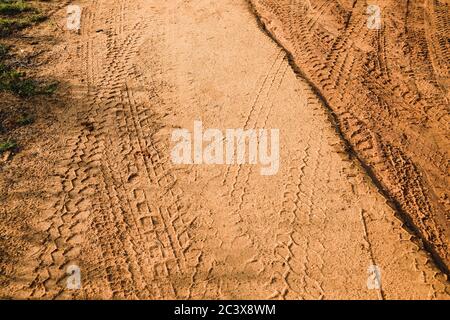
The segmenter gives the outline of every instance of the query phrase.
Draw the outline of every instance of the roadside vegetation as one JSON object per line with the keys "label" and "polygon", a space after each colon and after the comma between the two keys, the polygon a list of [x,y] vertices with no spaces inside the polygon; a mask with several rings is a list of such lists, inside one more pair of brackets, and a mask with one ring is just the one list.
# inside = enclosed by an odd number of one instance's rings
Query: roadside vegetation
{"label": "roadside vegetation", "polygon": [[49,84],[42,83],[32,78],[27,77],[25,72],[15,69],[12,65],[7,62],[8,58],[11,57],[10,51],[10,47],[0,44],[0,91],[9,91],[18,96],[25,98],[40,94],[52,94],[56,88],[56,84],[53,83]]}
{"label": "roadside vegetation", "polygon": [[[4,0],[0,0],[0,95],[12,95],[15,102],[19,105],[23,105],[25,100],[26,101],[40,95],[49,95],[55,92],[58,84],[34,78],[28,74],[33,72],[33,66],[28,64],[25,67],[17,53],[20,50],[21,40],[19,36],[24,30],[46,20],[46,15],[38,8],[40,4],[46,1]],[[14,108],[10,99],[8,100],[0,99],[0,154],[9,151],[17,150],[18,146],[17,142],[11,139],[5,124],[8,123],[9,127],[17,127],[29,125],[34,122],[35,116],[18,108]]]}
{"label": "roadside vegetation", "polygon": [[0,0],[0,36],[6,36],[11,34],[17,31],[31,26],[35,23],[43,21],[46,19],[46,16],[40,12],[40,11],[27,1],[7,0]]}

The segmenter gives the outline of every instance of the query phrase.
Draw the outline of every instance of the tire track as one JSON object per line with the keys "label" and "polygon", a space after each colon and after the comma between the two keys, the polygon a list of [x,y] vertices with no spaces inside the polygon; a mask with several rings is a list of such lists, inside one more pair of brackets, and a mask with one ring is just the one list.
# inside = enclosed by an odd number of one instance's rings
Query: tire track
{"label": "tire track", "polygon": [[[345,8],[335,2],[330,9],[335,15],[321,15],[321,22],[309,31],[307,21],[302,18],[304,12],[299,9],[293,12],[287,0],[276,3],[265,0],[253,1],[267,27],[292,54],[291,64],[302,68],[301,74],[308,79],[327,103],[336,117],[344,138],[355,151],[358,157],[370,171],[377,183],[392,200],[403,219],[417,234],[442,270],[449,273],[445,263],[447,253],[446,220],[445,183],[445,168],[447,155],[438,153],[445,148],[445,109],[442,98],[437,98],[437,91],[430,95],[431,90],[423,89],[422,84],[432,77],[430,63],[426,61],[427,49],[424,34],[415,27],[424,19],[422,5],[412,3],[409,8],[410,14],[406,22],[409,42],[405,42],[404,54],[411,65],[400,68],[388,64],[388,57],[399,62],[399,57],[392,53],[393,42],[388,40],[393,37],[399,38],[390,16],[384,18],[384,26],[368,38],[369,29],[365,28],[364,4],[357,4],[350,8]],[[395,5],[387,0],[382,12],[397,12],[389,7]],[[415,81],[415,89],[404,80],[409,73]],[[356,66],[351,61],[345,68],[347,56],[356,62]],[[437,101],[437,105],[426,107],[432,101]],[[400,91],[399,95],[392,96],[391,91]],[[433,142],[424,136],[434,135]],[[329,38],[337,37],[330,45]],[[405,167],[398,171],[401,162]],[[328,38],[322,35],[329,32]],[[408,54],[416,51],[418,55]],[[356,72],[358,77],[351,76]],[[378,53],[373,51],[378,47]],[[437,112],[430,112],[432,108]]]}

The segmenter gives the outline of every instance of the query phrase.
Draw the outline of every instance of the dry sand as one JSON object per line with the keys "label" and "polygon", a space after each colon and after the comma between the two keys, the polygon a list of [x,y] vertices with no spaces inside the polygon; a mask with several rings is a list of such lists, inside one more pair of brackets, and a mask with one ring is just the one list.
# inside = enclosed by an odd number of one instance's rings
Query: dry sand
{"label": "dry sand", "polygon": [[381,30],[372,30],[367,27],[368,15],[366,9],[372,2],[351,0],[343,1],[333,1],[251,0],[254,8],[270,35],[289,52],[292,63],[319,93],[327,106],[334,114],[341,131],[351,150],[367,168],[368,172],[391,201],[400,215],[415,232],[440,265],[447,273],[450,265],[449,246],[450,237],[449,161],[449,75],[450,47],[448,39],[449,29],[449,1],[401,1],[391,0],[375,1],[381,11]]}
{"label": "dry sand", "polygon": [[[65,34],[61,44],[49,54],[54,58],[47,71],[67,82],[69,107],[59,113],[50,138],[17,155],[3,170],[7,173],[26,163],[32,151],[42,155],[30,165],[29,183],[11,186],[3,197],[1,229],[5,238],[4,257],[0,262],[5,275],[0,291],[0,297],[22,298],[279,299],[449,299],[449,284],[437,257],[447,263],[448,221],[445,215],[448,175],[447,105],[448,47],[439,40],[448,19],[448,8],[427,0],[423,8],[410,4],[408,18],[399,9],[383,20],[401,33],[406,18],[411,42],[407,58],[400,56],[402,48],[386,30],[369,34],[363,25],[363,2],[355,1],[354,14],[346,21],[342,1],[314,1],[314,7],[307,9],[297,1],[253,1],[260,20],[268,25],[268,36],[247,0],[221,0],[167,1],[155,0],[117,1],[97,0],[84,2],[81,34]],[[280,129],[280,168],[277,175],[263,177],[254,165],[174,165],[170,159],[172,131],[177,128],[192,129],[195,120],[201,120],[205,128]],[[72,264],[80,267],[82,284],[79,290],[66,289],[67,270]],[[373,288],[369,270],[375,264],[381,271],[381,287]],[[427,26],[419,38],[420,15],[411,11],[427,10]],[[424,50],[432,46],[428,64],[413,50]],[[41,197],[23,197],[40,187],[45,195]],[[411,227],[404,227],[405,217],[411,217]],[[405,62],[405,72],[395,59]],[[19,246],[23,255],[12,255]]]}

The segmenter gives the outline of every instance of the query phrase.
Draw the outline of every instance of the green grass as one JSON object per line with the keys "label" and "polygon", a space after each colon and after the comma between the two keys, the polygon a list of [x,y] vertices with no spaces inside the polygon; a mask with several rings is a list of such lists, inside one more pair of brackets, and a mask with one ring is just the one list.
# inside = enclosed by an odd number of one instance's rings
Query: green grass
{"label": "green grass", "polygon": [[42,14],[35,8],[29,4],[23,1],[0,0],[0,36],[6,36],[10,35],[16,31],[21,30],[46,19],[46,16]]}
{"label": "green grass", "polygon": [[[9,91],[21,97],[29,97],[38,94],[42,94],[53,93],[55,90],[54,86],[42,86],[37,81],[27,78],[25,74],[10,67],[5,61],[8,57],[10,48],[4,45],[0,44],[0,91]],[[40,14],[38,10],[25,1],[11,0],[0,0],[0,37],[10,35],[16,31],[20,30],[33,25],[35,23],[45,20],[45,15]]]}
{"label": "green grass", "polygon": [[23,115],[18,119],[16,121],[17,124],[21,126],[29,125],[30,124],[34,123],[34,119],[35,120],[33,116],[25,114],[26,115]]}
{"label": "green grass", "polygon": [[0,143],[0,154],[7,151],[15,149],[17,147],[17,143],[14,141],[8,141]]}
{"label": "green grass", "polygon": [[30,78],[26,76],[25,72],[20,72],[11,67],[6,64],[4,60],[9,54],[10,48],[0,44],[0,91],[8,91],[13,93],[18,96],[25,98],[30,97],[41,94],[45,94],[48,95],[53,94],[56,90],[58,85],[56,82],[48,83],[42,83],[36,80]]}
{"label": "green grass", "polygon": [[0,91],[10,91],[19,96],[24,97],[29,97],[33,95],[36,91],[36,87],[35,81],[26,78],[24,74],[8,67],[0,63]]}
{"label": "green grass", "polygon": [[29,4],[22,1],[0,1],[0,14],[3,15],[15,15],[27,12],[36,12],[36,9],[34,8],[30,5]]}
{"label": "green grass", "polygon": [[6,36],[10,35],[16,31],[19,31],[26,28],[31,26],[35,23],[42,22],[47,18],[41,14],[34,14],[29,16],[23,17],[19,17],[5,18],[0,16],[0,36]]}
{"label": "green grass", "polygon": [[11,48],[5,45],[1,44],[0,45],[0,62],[1,60],[1,59],[5,58],[10,49]]}
{"label": "green grass", "polygon": [[48,95],[52,94],[56,91],[57,87],[57,83],[44,84],[37,81],[33,79],[26,77],[25,73],[22,73],[15,70],[8,70],[2,71],[0,65],[0,91],[9,91],[20,97],[24,98],[28,98],[34,96],[43,94]]}
{"label": "green grass", "polygon": [[[51,94],[55,92],[57,88],[57,83],[44,83],[29,77],[23,72],[16,69],[14,62],[14,53],[9,45],[0,44],[0,92],[5,91],[10,92],[19,97],[26,98],[42,94]],[[43,14],[28,1],[20,0],[0,0],[0,39],[6,37],[10,37],[19,31],[34,25],[45,20],[46,16]],[[14,151],[19,147],[15,141],[9,140],[7,141],[0,141],[0,154],[9,151]],[[34,116],[24,113],[15,119],[16,125],[21,126],[32,124],[35,120]]]}

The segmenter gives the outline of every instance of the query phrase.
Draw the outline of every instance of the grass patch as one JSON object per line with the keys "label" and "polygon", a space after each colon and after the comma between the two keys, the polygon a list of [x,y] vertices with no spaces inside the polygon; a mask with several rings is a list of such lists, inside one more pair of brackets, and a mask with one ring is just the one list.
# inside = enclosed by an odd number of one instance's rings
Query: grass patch
{"label": "grass patch", "polygon": [[0,143],[0,154],[4,152],[12,150],[16,148],[17,147],[17,143],[14,141],[8,141]]}
{"label": "grass patch", "polygon": [[56,91],[58,83],[54,82],[49,84],[42,83],[34,79],[28,78],[26,77],[25,73],[20,72],[7,68],[3,70],[0,64],[0,91],[9,91],[18,96],[24,98],[28,98],[34,96],[43,94],[48,95],[52,94]]}
{"label": "grass patch", "polygon": [[34,8],[30,5],[29,4],[22,1],[0,1],[0,14],[3,15],[16,15],[27,12],[36,12],[36,9]]}
{"label": "grass patch", "polygon": [[16,31],[19,31],[26,28],[31,26],[35,23],[41,22],[45,20],[47,16],[40,14],[35,14],[25,17],[20,17],[6,18],[0,17],[0,36],[6,36],[11,34]]}
{"label": "grass patch", "polygon": [[10,48],[0,44],[0,91],[8,91],[13,93],[18,96],[25,98],[30,97],[41,94],[49,95],[54,93],[57,89],[58,83],[54,82],[45,84],[34,79],[28,78],[25,73],[16,70],[6,64],[4,60],[8,56]]}
{"label": "grass patch", "polygon": [[36,86],[34,81],[30,79],[26,79],[24,74],[15,70],[14,70],[3,64],[0,64],[0,91],[8,91],[12,92],[17,95],[23,97],[28,97],[32,95],[36,90]]}
{"label": "grass patch", "polygon": [[[22,98],[26,98],[42,94],[48,95],[55,92],[58,84],[56,82],[48,83],[31,78],[20,69],[18,69],[17,57],[15,57],[11,47],[0,43],[0,92],[7,91]],[[48,18],[38,10],[31,2],[22,0],[0,0],[0,39],[13,36],[17,32],[41,22]],[[11,113],[6,109],[4,110],[9,116],[3,117],[0,113],[0,132],[4,132],[3,126],[5,122],[15,124],[13,127],[32,124],[35,120],[35,117],[26,112],[20,113],[13,109]],[[0,141],[0,154],[10,151],[18,151],[18,145],[16,141],[10,140],[5,141]]]}
{"label": "grass patch", "polygon": [[10,48],[11,47],[1,44],[0,45],[0,61],[6,57],[8,52],[9,52]]}
{"label": "grass patch", "polygon": [[34,117],[30,115],[23,115],[18,119],[17,118],[16,123],[21,126],[29,125],[30,124],[34,123]]}
{"label": "grass patch", "polygon": [[7,36],[17,31],[21,30],[46,19],[46,16],[40,13],[38,9],[23,1],[0,0],[0,36]]}
{"label": "grass patch", "polygon": [[[30,97],[39,94],[52,94],[56,89],[56,84],[44,85],[35,80],[26,77],[25,73],[19,71],[9,66],[6,61],[8,57],[10,48],[4,45],[0,44],[0,91],[9,91],[20,97]],[[35,23],[45,20],[46,16],[39,13],[39,11],[28,3],[16,0],[0,0],[0,37],[9,35],[15,31],[31,26]]]}

